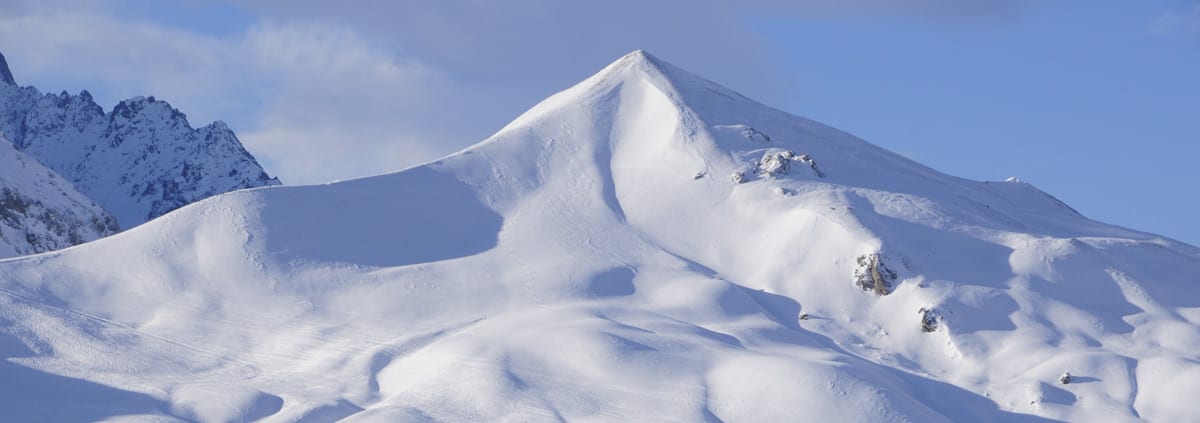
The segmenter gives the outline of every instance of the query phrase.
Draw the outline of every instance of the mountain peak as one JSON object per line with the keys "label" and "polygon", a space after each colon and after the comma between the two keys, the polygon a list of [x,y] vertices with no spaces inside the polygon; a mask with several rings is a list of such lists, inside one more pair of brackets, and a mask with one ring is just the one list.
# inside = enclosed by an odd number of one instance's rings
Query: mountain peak
{"label": "mountain peak", "polygon": [[643,69],[648,68],[658,69],[664,62],[652,54],[644,50],[639,49],[631,52],[623,56],[613,63],[614,65],[623,66],[630,66],[630,65],[642,67]]}
{"label": "mountain peak", "polygon": [[647,78],[654,80],[666,79],[670,80],[672,76],[681,74],[688,78],[696,78],[686,72],[679,69],[644,50],[639,49],[631,52],[619,58],[592,77],[604,80],[632,76]]}
{"label": "mountain peak", "polygon": [[[737,109],[748,108],[770,108],[718,83],[668,62],[644,50],[639,49],[624,55],[581,84],[604,87],[634,80],[641,80],[649,83],[671,98],[673,102],[692,108],[722,105],[717,108]],[[741,104],[732,107],[731,102]]]}
{"label": "mountain peak", "polygon": [[16,84],[11,73],[4,56],[0,52],[0,81],[6,84],[15,86]]}
{"label": "mountain peak", "polygon": [[711,99],[713,94],[723,98],[745,98],[736,92],[665,61],[644,50],[639,49],[623,55],[583,81],[546,99],[521,115],[499,131],[501,133],[530,124],[541,117],[559,110],[581,104],[598,102],[602,103],[612,100],[606,93],[620,92],[632,87],[653,87],[679,109],[700,105],[715,104]]}

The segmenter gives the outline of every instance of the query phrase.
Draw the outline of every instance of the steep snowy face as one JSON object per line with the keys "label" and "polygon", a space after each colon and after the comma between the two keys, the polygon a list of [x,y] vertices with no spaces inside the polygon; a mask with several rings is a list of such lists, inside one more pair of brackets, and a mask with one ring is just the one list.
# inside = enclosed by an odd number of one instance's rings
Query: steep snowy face
{"label": "steep snowy face", "polygon": [[[488,139],[449,157],[393,174],[325,185],[244,190],[197,202],[125,233],[61,252],[0,262],[0,320],[0,353],[21,367],[0,367],[0,377],[12,372],[51,387],[64,375],[104,386],[54,408],[56,416],[20,403],[57,398],[54,389],[0,398],[0,407],[25,420],[102,420],[110,416],[148,414],[194,420],[401,420],[1040,421],[1043,417],[1081,421],[1188,420],[1195,414],[1186,399],[1200,393],[1200,249],[1149,234],[1093,222],[1029,184],[977,182],[951,177],[818,123],[774,110],[646,54],[635,51],[574,87],[545,100]],[[121,398],[120,406],[97,407],[91,398]]]}
{"label": "steep snowy face", "polygon": [[64,248],[110,235],[118,231],[116,220],[97,204],[75,190],[72,184],[38,162],[15,149],[13,145],[0,136],[0,258],[39,253]]}
{"label": "steep snowy face", "polygon": [[120,102],[107,115],[86,90],[75,96],[64,92],[57,95],[42,95],[31,87],[18,87],[14,84],[0,84],[0,130],[16,147],[45,164],[76,185],[79,191],[94,199],[116,216],[124,228],[132,227],[189,203],[217,194],[239,189],[280,184],[278,180],[269,176],[224,123],[217,122],[201,128],[192,128],[183,113],[152,97],[138,97]]}

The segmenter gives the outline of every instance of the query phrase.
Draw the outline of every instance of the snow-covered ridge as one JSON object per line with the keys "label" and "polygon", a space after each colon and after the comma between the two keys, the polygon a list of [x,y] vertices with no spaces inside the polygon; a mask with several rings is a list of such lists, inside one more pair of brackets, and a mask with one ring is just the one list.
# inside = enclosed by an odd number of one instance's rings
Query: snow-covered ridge
{"label": "snow-covered ridge", "polygon": [[35,158],[73,183],[78,190],[96,201],[112,213],[124,228],[133,227],[176,208],[210,196],[234,190],[279,184],[278,180],[268,175],[224,123],[219,122],[193,129],[182,112],[153,97],[135,97],[121,102],[106,114],[86,90],[75,96],[67,93],[43,95],[33,87],[18,87],[5,67],[6,83],[0,83],[0,133],[26,154]]}
{"label": "snow-covered ridge", "polygon": [[[485,141],[443,159],[397,173],[324,185],[243,190],[196,202],[132,230],[68,250],[0,263],[0,375],[51,388],[0,396],[0,408],[23,420],[101,420],[125,415],[208,421],[489,421],[636,420],[663,421],[1188,421],[1196,417],[1188,399],[1200,393],[1200,249],[1161,237],[1092,221],[1028,184],[977,182],[951,177],[824,125],[771,109],[642,52],[634,52],[587,80],[546,100]],[[57,395],[65,377],[86,379],[70,402]]]}

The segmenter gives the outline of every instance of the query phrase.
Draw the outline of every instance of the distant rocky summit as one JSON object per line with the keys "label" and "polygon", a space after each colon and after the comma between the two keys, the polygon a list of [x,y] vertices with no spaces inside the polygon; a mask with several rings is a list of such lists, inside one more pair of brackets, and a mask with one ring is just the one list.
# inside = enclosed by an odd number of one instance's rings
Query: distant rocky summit
{"label": "distant rocky summit", "polygon": [[[2,152],[19,151],[60,175],[78,191],[103,207],[124,228],[132,227],[188,204],[214,195],[239,189],[279,185],[279,180],[268,175],[223,122],[216,122],[200,128],[192,128],[184,113],[153,97],[137,97],[122,101],[106,114],[86,90],[77,94],[43,94],[35,88],[18,86],[4,58],[0,54],[0,132],[15,149]],[[0,173],[10,174],[21,169],[3,168]]]}

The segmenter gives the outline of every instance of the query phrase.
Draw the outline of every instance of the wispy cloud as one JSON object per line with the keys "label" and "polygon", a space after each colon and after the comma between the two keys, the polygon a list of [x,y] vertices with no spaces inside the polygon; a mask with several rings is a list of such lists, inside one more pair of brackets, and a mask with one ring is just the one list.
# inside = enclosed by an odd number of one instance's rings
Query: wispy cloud
{"label": "wispy cloud", "polygon": [[[219,119],[229,121],[251,151],[262,158],[272,171],[291,183],[306,183],[392,171],[431,158],[469,142],[454,123],[447,121],[445,112],[470,97],[465,85],[456,84],[445,73],[411,59],[401,59],[350,30],[318,24],[259,23],[236,37],[216,37],[153,24],[118,20],[102,13],[57,12],[0,18],[0,39],[19,39],[24,42],[3,46],[20,83],[27,84],[40,80],[79,81],[73,86],[109,93],[103,105],[110,106],[120,98],[141,94],[153,94],[184,110],[196,125]],[[90,86],[97,81],[105,81],[106,87]],[[42,86],[45,91],[69,88]]]}
{"label": "wispy cloud", "polygon": [[255,18],[242,30],[205,32],[202,25],[177,25],[138,13],[119,13],[133,4],[122,0],[14,0],[0,6],[0,45],[22,84],[53,80],[60,86],[38,83],[43,90],[89,88],[108,106],[121,98],[144,94],[169,100],[199,124],[218,119],[227,121],[269,169],[289,183],[312,183],[397,170],[475,143],[542,98],[577,81],[628,51],[643,48],[763,100],[773,101],[779,74],[746,16],[759,15],[805,16],[814,15],[986,18],[1018,13],[1029,0],[868,0],[849,2],[829,0],[740,2],[709,0],[570,2],[551,0],[408,2],[365,0],[353,8],[317,0],[249,0],[237,3]]}
{"label": "wispy cloud", "polygon": [[1165,13],[1150,24],[1149,29],[1152,33],[1164,34],[1176,32],[1200,33],[1200,3],[1192,5],[1189,9]]}

